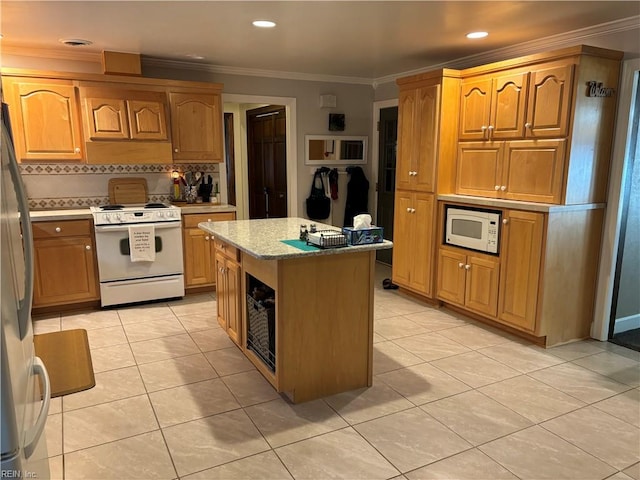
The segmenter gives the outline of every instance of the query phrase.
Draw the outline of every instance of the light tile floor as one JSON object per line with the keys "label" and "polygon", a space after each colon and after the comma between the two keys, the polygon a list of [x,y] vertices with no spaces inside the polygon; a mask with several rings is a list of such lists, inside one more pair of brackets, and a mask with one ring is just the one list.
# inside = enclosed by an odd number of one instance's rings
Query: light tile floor
{"label": "light tile floor", "polygon": [[188,297],[180,301],[113,310],[56,315],[35,320],[36,333],[76,328],[87,328],[96,375],[96,388],[53,400],[46,431],[52,478],[57,479],[321,479],[325,478],[368,479],[403,478],[414,479],[640,479],[640,354],[609,343],[585,341],[545,350],[441,308],[433,308],[394,291],[380,289],[382,279],[391,275],[388,269],[378,266],[375,297],[374,386],[294,406],[278,395],[228,338],[215,321],[215,294]]}

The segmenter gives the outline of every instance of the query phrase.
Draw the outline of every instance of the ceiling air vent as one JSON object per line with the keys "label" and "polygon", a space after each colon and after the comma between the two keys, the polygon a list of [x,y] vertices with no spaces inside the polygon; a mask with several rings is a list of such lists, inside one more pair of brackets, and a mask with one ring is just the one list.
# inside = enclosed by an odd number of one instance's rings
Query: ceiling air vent
{"label": "ceiling air vent", "polygon": [[90,45],[94,42],[88,40],[80,39],[60,39],[59,41],[65,45],[73,47],[86,46]]}

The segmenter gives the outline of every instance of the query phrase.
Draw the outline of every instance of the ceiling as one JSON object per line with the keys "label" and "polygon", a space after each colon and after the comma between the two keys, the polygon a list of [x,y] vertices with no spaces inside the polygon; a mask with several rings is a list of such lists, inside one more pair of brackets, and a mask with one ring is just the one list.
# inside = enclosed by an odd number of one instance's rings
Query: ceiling
{"label": "ceiling", "polygon": [[[144,60],[194,62],[205,68],[219,67],[247,74],[269,72],[276,76],[303,75],[371,82],[436,66],[462,67],[480,63],[476,60],[491,53],[514,52],[522,54],[551,49],[568,41],[624,50],[628,56],[640,56],[640,2],[636,1],[361,1],[197,1],[20,1],[2,0],[1,7],[2,49],[72,49],[98,53],[103,50],[142,53]],[[94,44],[84,47],[65,47],[58,42],[66,37],[91,40]],[[255,19],[270,19],[278,24],[273,29],[258,29],[250,24]],[[479,40],[468,40],[464,34],[476,30],[489,31],[489,37]]]}

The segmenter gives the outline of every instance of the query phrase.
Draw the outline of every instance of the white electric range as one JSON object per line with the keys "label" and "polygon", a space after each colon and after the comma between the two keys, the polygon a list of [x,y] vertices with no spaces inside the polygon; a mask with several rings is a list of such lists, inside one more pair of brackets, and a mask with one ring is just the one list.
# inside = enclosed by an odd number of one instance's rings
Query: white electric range
{"label": "white electric range", "polygon": [[[184,296],[183,258],[182,249],[181,218],[180,207],[158,203],[149,203],[136,205],[108,205],[97,207],[91,207],[95,228],[96,248],[102,307]],[[149,236],[150,260],[141,260],[135,256],[136,245],[129,240],[140,230],[140,226]]]}

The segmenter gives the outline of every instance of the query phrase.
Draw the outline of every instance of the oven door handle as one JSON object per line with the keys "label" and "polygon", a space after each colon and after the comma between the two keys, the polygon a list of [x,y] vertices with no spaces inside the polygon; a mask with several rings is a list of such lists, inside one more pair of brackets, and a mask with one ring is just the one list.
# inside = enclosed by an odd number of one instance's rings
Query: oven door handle
{"label": "oven door handle", "polygon": [[[96,225],[95,228],[96,232],[119,232],[128,231],[130,225]],[[166,222],[162,223],[152,223],[155,229],[160,229],[181,228],[181,222]],[[142,225],[140,224],[131,224],[131,226],[136,225]]]}

